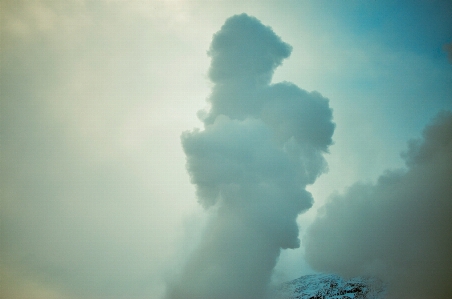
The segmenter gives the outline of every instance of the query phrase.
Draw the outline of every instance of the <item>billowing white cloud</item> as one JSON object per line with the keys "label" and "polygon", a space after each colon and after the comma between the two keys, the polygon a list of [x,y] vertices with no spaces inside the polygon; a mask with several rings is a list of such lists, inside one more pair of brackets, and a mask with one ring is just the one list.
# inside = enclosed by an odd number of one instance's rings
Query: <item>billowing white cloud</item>
{"label": "billowing white cloud", "polygon": [[375,275],[390,283],[388,297],[393,298],[449,298],[452,294],[448,282],[452,274],[452,225],[450,220],[452,216],[452,112],[441,112],[424,131],[422,139],[409,141],[408,151],[403,154],[407,166],[406,170],[389,171],[380,177],[376,184],[368,184],[358,183],[349,188],[344,194],[331,197],[309,229],[304,241],[308,261],[316,270],[333,272],[348,276],[363,275]]}
{"label": "billowing white cloud", "polygon": [[223,298],[248,299],[264,297],[281,248],[299,248],[297,215],[312,206],[312,196],[305,189],[306,185],[312,183],[327,167],[322,155],[327,151],[334,129],[331,110],[328,105],[328,100],[315,92],[309,93],[290,83],[270,84],[273,72],[291,52],[291,47],[282,41],[270,28],[265,26],[256,18],[242,14],[230,17],[214,36],[209,52],[212,59],[209,75],[215,85],[209,98],[210,110],[199,113],[205,124],[204,130],[198,129],[182,134],[182,144],[187,157],[187,169],[196,188],[199,201],[203,206],[214,210],[199,246],[187,262],[179,278],[169,284],[167,298]]}

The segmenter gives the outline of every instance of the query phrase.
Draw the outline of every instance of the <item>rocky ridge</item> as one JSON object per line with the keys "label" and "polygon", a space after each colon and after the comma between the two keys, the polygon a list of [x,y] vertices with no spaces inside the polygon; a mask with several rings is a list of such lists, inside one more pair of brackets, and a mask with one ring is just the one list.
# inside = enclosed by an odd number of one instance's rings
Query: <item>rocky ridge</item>
{"label": "rocky ridge", "polygon": [[276,290],[276,298],[279,299],[382,299],[385,297],[386,287],[384,283],[375,278],[357,277],[346,280],[334,274],[316,274],[312,275],[307,275],[282,284]]}

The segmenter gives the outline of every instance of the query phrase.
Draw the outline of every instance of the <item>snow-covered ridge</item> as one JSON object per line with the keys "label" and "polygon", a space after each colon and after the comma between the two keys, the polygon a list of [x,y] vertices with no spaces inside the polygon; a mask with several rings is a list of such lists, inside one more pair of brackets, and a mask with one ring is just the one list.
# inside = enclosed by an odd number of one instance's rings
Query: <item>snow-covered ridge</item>
{"label": "snow-covered ridge", "polygon": [[356,277],[349,280],[345,280],[338,276],[333,274],[317,274],[313,275],[307,275],[282,284],[276,290],[276,298],[281,299],[382,299],[385,297],[386,287],[380,280],[374,278]]}

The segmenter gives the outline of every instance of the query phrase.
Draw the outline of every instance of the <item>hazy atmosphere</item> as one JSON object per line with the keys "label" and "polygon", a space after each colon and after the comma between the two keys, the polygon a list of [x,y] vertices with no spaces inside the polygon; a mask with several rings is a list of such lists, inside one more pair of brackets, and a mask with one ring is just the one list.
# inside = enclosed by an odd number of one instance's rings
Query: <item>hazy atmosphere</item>
{"label": "hazy atmosphere", "polygon": [[349,276],[374,275],[388,283],[390,298],[452,298],[449,282],[452,272],[452,3],[448,1],[288,1],[117,0],[17,1],[0,0],[0,86],[0,298],[76,299],[162,298],[265,298],[268,287],[310,273],[323,272]]}

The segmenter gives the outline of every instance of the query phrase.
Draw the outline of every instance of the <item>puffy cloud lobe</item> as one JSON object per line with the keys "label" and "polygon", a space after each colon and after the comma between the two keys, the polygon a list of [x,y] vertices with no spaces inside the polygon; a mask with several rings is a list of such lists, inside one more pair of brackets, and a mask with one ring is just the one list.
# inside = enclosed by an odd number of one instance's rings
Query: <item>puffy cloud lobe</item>
{"label": "puffy cloud lobe", "polygon": [[250,119],[243,121],[230,120],[222,115],[213,125],[207,127],[205,131],[186,132],[183,136],[183,145],[188,157],[188,169],[192,177],[192,182],[196,185],[200,202],[206,207],[213,206],[220,200],[220,205],[233,207],[249,214],[248,218],[265,228],[262,233],[268,232],[269,239],[281,239],[276,244],[284,248],[293,248],[299,245],[297,240],[298,230],[295,220],[296,216],[299,212],[308,208],[312,205],[311,195],[304,190],[302,166],[299,162],[295,161],[281,148],[274,141],[271,132],[260,120]]}
{"label": "puffy cloud lobe", "polygon": [[211,80],[216,83],[225,83],[229,81],[246,81],[250,80],[267,84],[270,82],[274,69],[281,64],[282,60],[288,57],[291,52],[291,47],[276,36],[270,27],[265,26],[257,19],[244,14],[231,17],[227,20],[219,32],[215,34],[208,53],[212,58],[211,67],[209,73]]}
{"label": "puffy cloud lobe", "polygon": [[390,171],[381,176],[375,185],[359,183],[351,187],[345,194],[333,196],[323,208],[322,212],[309,229],[305,240],[307,257],[312,266],[321,271],[333,271],[340,274],[350,276],[368,274],[378,276],[390,282],[390,298],[450,298],[452,294],[448,283],[452,274],[452,224],[450,220],[452,215],[452,112],[442,112],[424,131],[422,140],[409,141],[409,150],[404,154],[408,168],[406,171]]}
{"label": "puffy cloud lobe", "polygon": [[298,229],[296,221],[298,214],[312,206],[312,195],[305,190],[306,185],[313,183],[320,174],[326,170],[326,163],[322,155],[331,143],[334,126],[328,100],[315,92],[309,93],[290,83],[269,84],[275,68],[290,54],[290,46],[283,42],[270,28],[263,25],[255,18],[244,14],[231,17],[214,37],[209,53],[212,58],[210,77],[215,84],[208,100],[212,104],[209,111],[200,113],[205,125],[205,129],[182,133],[182,144],[187,157],[187,169],[196,188],[199,201],[205,208],[213,208],[214,212],[198,248],[188,261],[179,278],[168,286],[167,298],[263,298],[281,248],[299,248]]}

